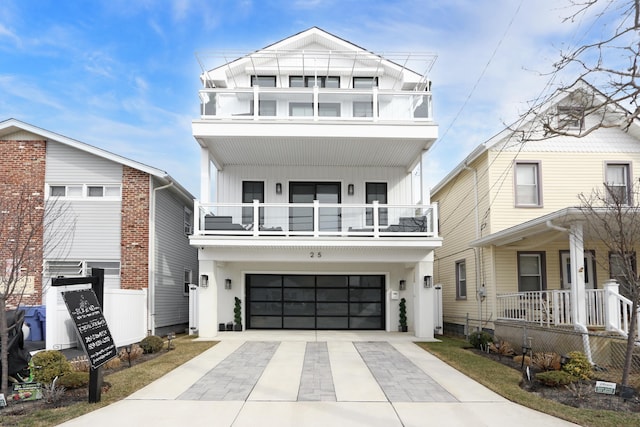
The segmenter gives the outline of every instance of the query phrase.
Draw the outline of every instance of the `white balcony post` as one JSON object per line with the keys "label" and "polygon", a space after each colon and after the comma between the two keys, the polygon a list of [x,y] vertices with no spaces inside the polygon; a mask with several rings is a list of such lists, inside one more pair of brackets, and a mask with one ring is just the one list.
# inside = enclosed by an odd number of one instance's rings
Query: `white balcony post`
{"label": "white balcony post", "polygon": [[200,201],[199,203],[198,199],[194,200],[193,221],[193,235],[198,235],[200,234],[201,226],[201,221],[203,221],[203,215],[201,215]]}
{"label": "white balcony post", "polygon": [[373,121],[376,122],[379,120],[378,98],[378,88],[374,86],[373,90],[373,94],[372,92],[373,98],[372,100],[373,104]]}
{"label": "white balcony post", "polygon": [[319,219],[320,211],[319,213],[320,205],[319,200],[314,200],[313,203],[313,236],[315,237],[319,237]]}
{"label": "white balcony post", "polygon": [[259,117],[259,86],[254,86],[253,89],[253,104],[254,108],[253,113],[253,119],[258,121]]}
{"label": "white balcony post", "polygon": [[253,200],[253,236],[254,236],[258,237],[260,229],[259,212],[259,200]]}
{"label": "white balcony post", "polygon": [[587,325],[586,302],[586,293],[584,275],[584,257],[583,234],[583,226],[581,222],[576,222],[571,225],[571,229],[569,234],[570,248],[571,276],[574,279],[571,288],[571,308],[573,325]]}
{"label": "white balcony post", "polygon": [[319,90],[317,84],[313,86],[313,111],[314,121],[318,121],[319,113]]}
{"label": "white balcony post", "polygon": [[376,199],[373,202],[372,214],[373,212],[373,225],[374,237],[378,238],[380,234],[379,225],[379,203]]}
{"label": "white balcony post", "polygon": [[605,329],[608,331],[621,331],[620,306],[618,297],[619,293],[619,284],[614,280],[612,279],[605,282],[604,285],[605,300],[604,304],[605,308]]}

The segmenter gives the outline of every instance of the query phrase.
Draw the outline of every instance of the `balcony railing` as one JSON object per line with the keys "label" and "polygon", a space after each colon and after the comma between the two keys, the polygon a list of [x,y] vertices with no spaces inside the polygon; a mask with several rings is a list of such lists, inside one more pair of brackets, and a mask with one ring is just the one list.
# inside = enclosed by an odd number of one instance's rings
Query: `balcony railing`
{"label": "balcony railing", "polygon": [[[501,320],[509,320],[533,323],[543,326],[573,326],[573,320],[571,306],[571,290],[551,290],[547,291],[523,292],[497,295],[497,318]],[[604,289],[588,289],[585,294],[586,304],[586,327],[604,328],[608,331],[614,331],[624,335],[628,334],[630,325],[632,302],[612,289],[606,288]],[[638,336],[640,339],[640,328],[638,328]],[[640,327],[640,316],[638,320]]]}
{"label": "balcony railing", "polygon": [[194,235],[205,236],[269,236],[273,237],[304,236],[315,238],[333,236],[378,238],[383,237],[438,237],[437,222],[437,204],[429,205],[385,205],[376,203],[370,204],[341,204],[321,203],[317,200],[312,203],[261,203],[257,201],[250,203],[235,203],[196,204],[197,217],[195,222]]}
{"label": "balcony railing", "polygon": [[364,90],[360,89],[296,88],[264,88],[256,86],[252,88],[217,89],[204,89],[199,92],[201,103],[201,114],[203,118],[268,120],[281,119],[306,121],[337,120],[366,121],[405,121],[419,122],[432,120],[432,101],[431,92],[381,90],[376,88]]}

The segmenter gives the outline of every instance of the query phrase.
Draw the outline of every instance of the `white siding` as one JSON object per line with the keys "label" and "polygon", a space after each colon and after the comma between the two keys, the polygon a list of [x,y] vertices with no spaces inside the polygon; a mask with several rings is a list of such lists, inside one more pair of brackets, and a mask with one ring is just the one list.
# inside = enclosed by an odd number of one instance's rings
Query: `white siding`
{"label": "white siding", "polygon": [[122,165],[106,159],[85,152],[54,141],[48,141],[47,146],[46,175],[46,182],[56,184],[94,184],[121,183],[122,179]]}

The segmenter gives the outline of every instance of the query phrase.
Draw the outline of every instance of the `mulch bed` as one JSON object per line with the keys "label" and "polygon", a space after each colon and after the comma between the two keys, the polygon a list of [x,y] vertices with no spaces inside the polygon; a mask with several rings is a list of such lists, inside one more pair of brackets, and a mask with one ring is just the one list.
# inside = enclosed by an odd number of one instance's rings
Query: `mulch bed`
{"label": "mulch bed", "polygon": [[595,392],[596,380],[612,381],[608,379],[598,378],[599,372],[595,372],[596,378],[588,381],[581,381],[570,386],[550,387],[542,384],[535,379],[535,374],[541,371],[533,366],[529,366],[529,375],[527,375],[526,366],[522,366],[521,362],[517,362],[511,357],[485,352],[475,349],[468,349],[471,351],[522,372],[521,388],[544,398],[577,408],[600,410],[607,410],[631,412],[640,412],[640,397],[637,390],[631,399],[623,399],[619,395],[620,384],[616,389],[616,395],[609,395]]}

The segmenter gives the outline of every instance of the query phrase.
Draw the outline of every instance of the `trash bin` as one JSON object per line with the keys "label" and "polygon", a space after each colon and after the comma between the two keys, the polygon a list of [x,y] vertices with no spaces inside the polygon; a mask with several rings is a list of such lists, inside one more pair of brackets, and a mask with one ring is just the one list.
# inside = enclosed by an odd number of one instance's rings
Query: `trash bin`
{"label": "trash bin", "polygon": [[38,306],[37,310],[37,317],[40,323],[42,340],[46,340],[46,306],[42,305],[43,306]]}
{"label": "trash bin", "polygon": [[38,316],[38,308],[41,306],[26,306],[21,308],[25,310],[25,323],[30,327],[30,331],[27,341],[43,341],[41,322]]}

